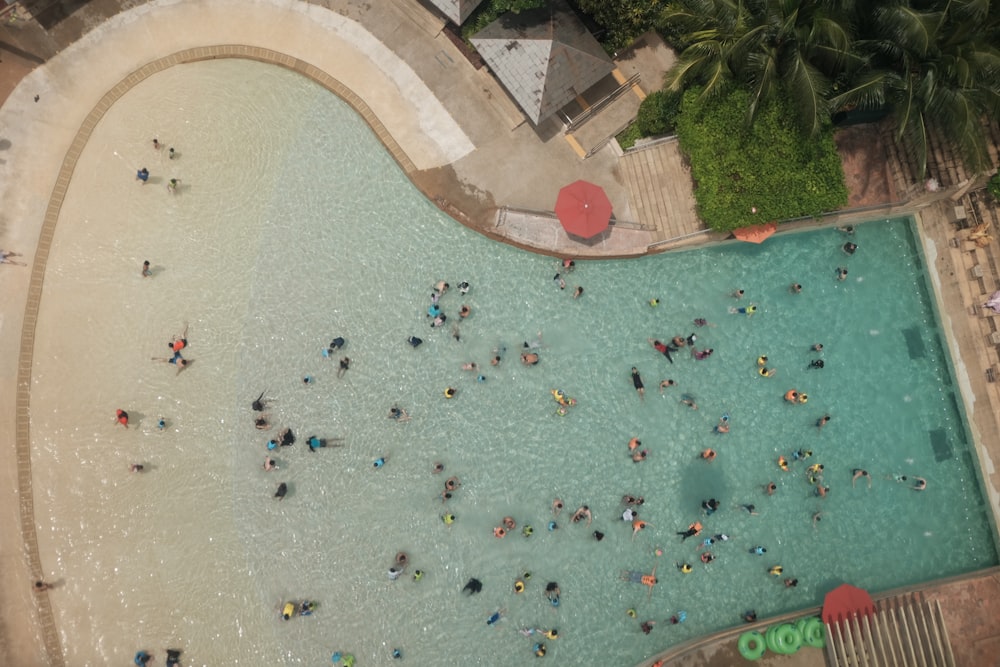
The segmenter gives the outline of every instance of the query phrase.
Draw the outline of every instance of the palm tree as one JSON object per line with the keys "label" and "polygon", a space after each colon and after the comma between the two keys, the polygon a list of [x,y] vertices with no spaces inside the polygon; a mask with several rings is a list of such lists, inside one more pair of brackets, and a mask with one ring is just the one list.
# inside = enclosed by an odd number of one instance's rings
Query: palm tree
{"label": "palm tree", "polygon": [[925,174],[931,133],[936,132],[957,148],[969,169],[980,171],[990,166],[983,121],[996,122],[1000,117],[1000,52],[995,45],[1000,43],[1000,10],[987,0],[943,1],[926,9],[915,9],[907,2],[897,2],[887,5],[876,2],[870,10],[871,23],[863,29],[872,37],[858,41],[857,47],[867,63],[854,74],[851,87],[831,100],[832,107],[888,108],[896,122],[896,138],[912,151],[921,175]]}
{"label": "palm tree", "polygon": [[849,29],[849,1],[780,0],[676,0],[664,11],[663,18],[672,28],[682,30],[690,43],[667,76],[667,84],[674,89],[697,83],[704,86],[704,95],[711,95],[731,85],[746,85],[751,94],[746,120],[751,123],[762,105],[776,94],[784,94],[791,98],[800,114],[803,129],[814,136],[829,121],[830,109],[827,98],[835,80],[844,70],[860,65],[852,51],[852,39]]}

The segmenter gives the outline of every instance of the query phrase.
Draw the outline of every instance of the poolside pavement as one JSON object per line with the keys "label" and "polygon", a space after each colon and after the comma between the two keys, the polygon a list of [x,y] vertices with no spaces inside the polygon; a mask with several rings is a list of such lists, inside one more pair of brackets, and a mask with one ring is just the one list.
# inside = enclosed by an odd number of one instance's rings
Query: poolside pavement
{"label": "poolside pavement", "polygon": [[[646,228],[638,194],[630,189],[618,156],[609,149],[582,161],[553,122],[538,128],[517,120],[521,116],[491,75],[470,65],[451,41],[440,32],[440,22],[414,0],[374,3],[357,0],[186,0],[105,0],[91,3],[47,33],[27,21],[0,26],[0,171],[0,245],[31,257],[52,238],[39,237],[62,163],[86,118],[108,92],[142,79],[133,74],[162,56],[215,44],[246,44],[250,58],[270,50],[287,56],[286,67],[321,70],[358,95],[411,162],[401,161],[415,183],[444,210],[486,234],[557,255],[621,256],[646,253],[649,244],[677,232]],[[31,515],[32,498],[19,496],[18,478],[24,466],[1,467],[0,576],[0,663],[22,665],[62,664],[51,653],[59,638],[46,611],[50,594],[36,597],[29,588],[33,576],[58,576],[54,563],[42,562],[48,572],[31,571],[20,529],[22,517]],[[30,372],[31,360],[21,358],[26,300],[39,298],[45,264],[0,268],[0,427],[6,460],[16,461],[15,422],[31,415],[17,373]],[[988,346],[968,318],[966,300],[979,297],[959,260],[944,251],[954,231],[945,213],[933,209],[923,212],[923,226],[936,240],[938,273],[949,277],[938,285],[954,349],[965,359],[988,359]],[[554,220],[530,212],[551,210],[559,187],[582,177],[605,187],[623,224],[595,244],[582,244],[566,236]],[[1000,485],[993,462],[1000,456],[1000,430],[991,404],[972,412],[973,427],[993,509],[997,511]],[[952,641],[996,647],[1000,641],[1000,613],[973,623],[956,623]],[[970,396],[999,400],[979,368],[962,368],[959,375]],[[522,219],[497,225],[496,207],[505,205],[522,209]],[[960,595],[944,606],[971,611],[977,608]],[[971,586],[996,586],[996,574],[976,578]],[[664,205],[678,205],[679,193],[663,194]],[[976,599],[999,598],[988,591]]]}

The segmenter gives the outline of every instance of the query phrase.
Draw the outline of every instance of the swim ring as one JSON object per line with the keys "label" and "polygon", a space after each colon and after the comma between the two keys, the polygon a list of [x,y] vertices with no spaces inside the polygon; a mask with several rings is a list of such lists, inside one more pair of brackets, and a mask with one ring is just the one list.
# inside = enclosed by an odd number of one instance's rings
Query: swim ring
{"label": "swim ring", "polygon": [[496,538],[501,539],[506,536],[506,532],[502,526],[498,526],[494,529],[493,533]]}
{"label": "swim ring", "polygon": [[775,653],[789,655],[793,654],[798,651],[802,643],[802,637],[793,625],[787,623],[770,627],[765,636],[767,647]]}
{"label": "swim ring", "polygon": [[764,637],[757,631],[749,631],[744,633],[739,637],[737,645],[738,650],[741,656],[750,661],[757,661],[764,655],[767,650]]}
{"label": "swim ring", "polygon": [[821,649],[826,647],[826,628],[821,618],[815,616],[804,620],[803,626],[799,629],[802,639],[803,645]]}
{"label": "swim ring", "polygon": [[514,585],[514,593],[518,594],[522,593],[525,589],[525,585],[523,581],[517,580]]}

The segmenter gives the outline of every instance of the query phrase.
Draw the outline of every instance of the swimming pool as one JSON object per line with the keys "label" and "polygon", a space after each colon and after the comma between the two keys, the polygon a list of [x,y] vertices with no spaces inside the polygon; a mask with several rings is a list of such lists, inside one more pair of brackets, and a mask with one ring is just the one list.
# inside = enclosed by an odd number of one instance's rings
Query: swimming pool
{"label": "swimming pool", "polygon": [[[366,664],[389,664],[392,646],[424,664],[521,664],[532,652],[519,627],[559,628],[546,656],[560,664],[584,664],[610,654],[629,664],[670,644],[739,622],[740,611],[754,607],[761,616],[814,604],[840,580],[878,590],[994,565],[997,553],[911,225],[903,219],[860,225],[852,238],[861,248],[848,258],[836,230],[781,235],[760,246],[740,244],[629,261],[579,263],[563,292],[553,280],[557,262],[488,241],[446,219],[414,189],[356,116],[332,95],[285,71],[251,62],[219,61],[174,68],[138,86],[107,114],[91,140],[69,191],[46,275],[32,387],[33,455],[43,564],[65,573],[66,589],[55,611],[70,663],[94,665],[127,658],[139,647],[181,644],[190,663],[322,664],[335,649],[356,654]],[[261,470],[269,434],[253,429],[249,403],[263,389],[272,398],[271,421],[295,429],[301,442],[277,453],[279,471]],[[678,352],[672,365],[650,348],[646,338],[692,334],[716,353],[702,362]],[[440,299],[452,322],[463,302],[473,309],[454,340],[451,325],[431,330],[426,314],[432,285],[443,278],[454,287]],[[192,367],[183,373],[151,361],[188,322]],[[696,540],[675,535],[695,521],[732,539],[712,548],[716,562],[701,564]],[[625,493],[645,496],[638,513],[652,525],[636,536],[619,518]],[[284,623],[277,618],[283,599],[318,599],[318,613]],[[389,581],[385,572],[401,549],[426,576]],[[310,453],[301,441],[308,434],[346,437],[346,447]],[[492,537],[506,515],[535,528],[533,536]],[[653,571],[661,578],[654,591],[620,580],[622,570]],[[804,470],[811,463],[824,464],[828,497],[816,498]],[[516,356],[542,331],[541,364],[524,368]],[[592,528],[570,524],[568,513],[586,503],[595,513]],[[446,505],[439,498],[445,475],[459,475],[464,485]],[[927,478],[924,493],[884,478],[894,473]],[[578,403],[561,417],[549,391],[559,387]],[[812,449],[812,459],[781,472],[777,458]],[[636,436],[651,453],[644,463],[631,462],[626,444]],[[631,388],[630,367],[638,367],[648,387],[644,400]],[[874,485],[850,486],[853,467],[870,470]],[[482,579],[484,592],[467,598],[459,592],[469,577]],[[805,405],[789,405],[781,398],[790,387],[810,395]],[[114,408],[128,409],[133,428],[114,429]],[[563,590],[558,609],[542,595],[548,580]],[[148,145],[152,136],[178,149],[175,161]],[[331,360],[320,352],[338,334],[348,342]],[[405,424],[385,418],[394,403],[413,415]],[[569,508],[548,531],[554,496]],[[760,354],[778,374],[766,379],[757,373]],[[706,518],[699,504],[719,498],[721,510]],[[731,417],[728,435],[711,432],[723,413]],[[752,302],[760,308],[752,318],[728,310]],[[344,378],[336,378],[336,357],[353,360]],[[153,174],[145,187],[132,180],[141,165]],[[676,627],[662,621],[683,609],[688,621]],[[533,574],[520,596],[512,584],[527,571]],[[719,451],[711,465],[697,458],[707,446]],[[272,499],[279,481],[290,485],[285,501]],[[646,619],[661,621],[647,638],[638,627]],[[507,348],[500,366],[487,365],[497,347]],[[155,267],[149,280],[138,275],[143,258]],[[501,608],[505,618],[493,629],[484,621]],[[147,464],[143,476],[126,472],[133,460]],[[660,395],[656,384],[667,377],[679,384]],[[683,392],[695,397],[697,412],[678,402]],[[164,186],[173,176],[182,180],[175,197]],[[483,383],[461,365],[480,363]],[[425,339],[417,350],[404,343],[411,334]],[[447,466],[443,477],[430,473],[436,460]],[[821,431],[813,424],[826,413],[833,418]]]}

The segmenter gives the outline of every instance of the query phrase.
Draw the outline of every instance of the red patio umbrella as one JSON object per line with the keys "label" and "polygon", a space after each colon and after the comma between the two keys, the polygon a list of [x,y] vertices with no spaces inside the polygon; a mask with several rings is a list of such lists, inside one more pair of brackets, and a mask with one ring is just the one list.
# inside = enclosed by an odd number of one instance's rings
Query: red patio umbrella
{"label": "red patio umbrella", "polygon": [[776,232],[777,226],[775,222],[768,222],[770,223],[739,228],[733,231],[734,238],[744,241],[759,244]]}
{"label": "red patio umbrella", "polygon": [[555,212],[566,232],[584,238],[591,238],[607,229],[612,212],[612,204],[601,187],[587,181],[579,180],[562,188],[559,192],[555,208]]}
{"label": "red patio umbrella", "polygon": [[875,614],[877,610],[872,599],[867,591],[847,584],[843,584],[825,595],[821,616],[824,623],[830,625],[837,623],[848,622],[853,618],[860,616],[870,616]]}

